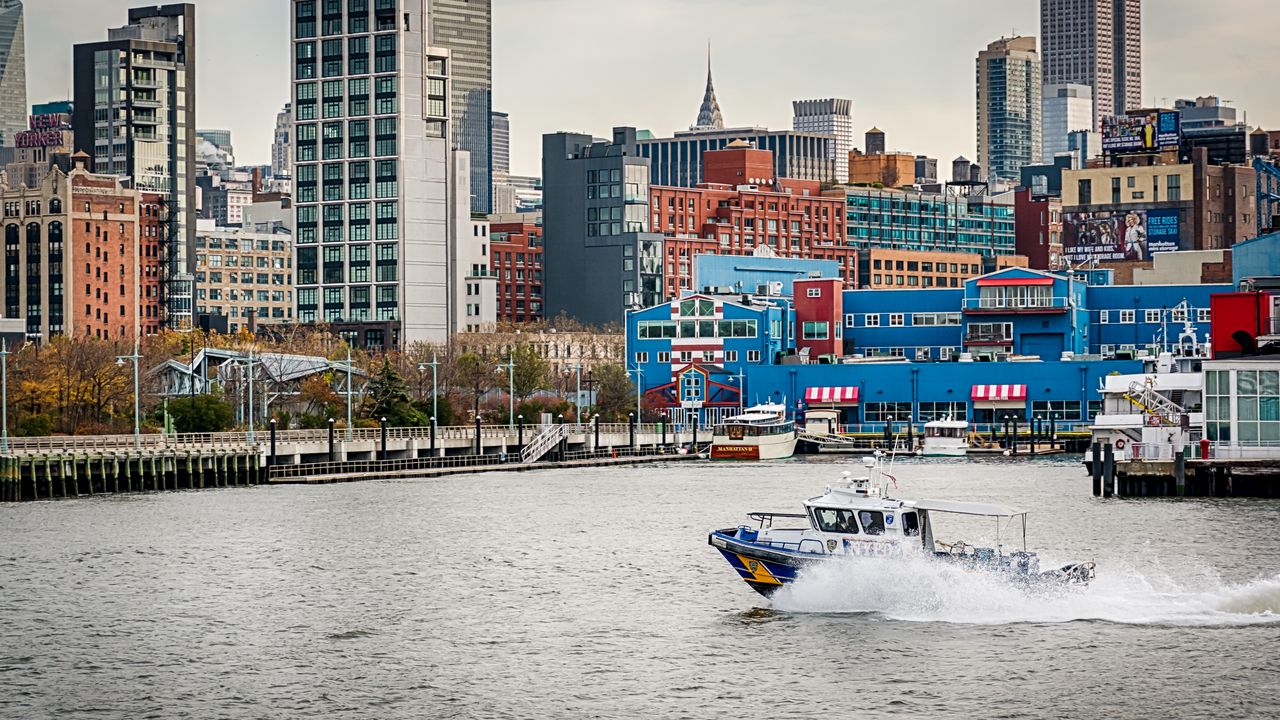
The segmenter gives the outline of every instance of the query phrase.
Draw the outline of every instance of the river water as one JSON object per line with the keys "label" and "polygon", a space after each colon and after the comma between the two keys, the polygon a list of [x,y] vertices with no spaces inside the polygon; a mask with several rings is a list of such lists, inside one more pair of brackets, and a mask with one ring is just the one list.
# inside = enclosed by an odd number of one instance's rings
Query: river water
{"label": "river water", "polygon": [[[1088,478],[1074,461],[900,461],[895,470],[904,497],[996,500],[1032,510],[1027,542],[1051,563],[1095,558],[1099,577],[1086,591],[1030,596],[997,582],[924,564],[858,566],[809,575],[768,602],[752,592],[706,542],[707,530],[735,524],[753,510],[798,511],[801,498],[817,494],[851,461],[816,457],[768,464],[672,464],[629,468],[484,474],[436,480],[272,487],[109,497],[0,506],[0,718],[803,718],[911,716],[926,718],[1262,718],[1280,715],[1280,502],[1253,500],[1099,500],[1090,496]],[[962,528],[971,543],[995,534],[986,525]]]}

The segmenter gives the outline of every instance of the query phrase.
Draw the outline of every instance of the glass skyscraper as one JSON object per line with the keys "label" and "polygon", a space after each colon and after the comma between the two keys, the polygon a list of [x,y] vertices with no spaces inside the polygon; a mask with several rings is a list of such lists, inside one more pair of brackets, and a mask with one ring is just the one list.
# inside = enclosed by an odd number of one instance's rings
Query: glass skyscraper
{"label": "glass skyscraper", "polygon": [[27,98],[26,85],[23,6],[20,0],[0,0],[0,145],[12,147],[14,135],[27,129]]}
{"label": "glass skyscraper", "polygon": [[491,127],[492,93],[492,0],[430,0],[431,43],[435,46],[448,49],[451,55],[452,107],[453,140],[455,148],[466,150],[471,154],[471,211],[479,213],[490,213],[492,205],[492,131]]}
{"label": "glass skyscraper", "polygon": [[990,178],[1018,181],[1022,167],[1039,163],[1042,146],[1042,93],[1040,60],[1036,50],[1036,39],[1031,37],[1003,38],[990,44],[977,58],[977,141],[978,163]]}

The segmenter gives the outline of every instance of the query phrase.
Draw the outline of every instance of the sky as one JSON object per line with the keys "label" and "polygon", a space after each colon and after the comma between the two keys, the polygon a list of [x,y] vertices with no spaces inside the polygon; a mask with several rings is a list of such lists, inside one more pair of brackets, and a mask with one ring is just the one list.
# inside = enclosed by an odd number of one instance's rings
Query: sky
{"label": "sky", "polygon": [[[633,125],[664,137],[693,123],[705,85],[707,42],[711,42],[716,90],[727,126],[790,127],[792,99],[827,97],[852,98],[856,143],[873,124],[886,132],[888,148],[937,157],[944,175],[955,156],[975,157],[975,61],[978,51],[1002,36],[1038,33],[1038,0],[980,0],[979,4],[946,0],[550,0],[494,0],[494,109],[510,113],[513,173],[539,175],[541,134],[567,129],[607,137],[614,125]],[[1216,94],[1247,113],[1250,124],[1280,129],[1280,95],[1264,73],[1280,64],[1280,47],[1268,36],[1280,22],[1280,3],[1272,0],[1149,0],[1144,3],[1144,102],[1149,105],[1171,105],[1174,98]],[[194,0],[197,7],[197,121],[200,129],[229,129],[241,164],[268,164],[275,116],[289,97],[289,0]],[[72,44],[105,39],[107,27],[126,24],[128,7],[148,4],[139,0],[25,0],[28,93],[31,103],[68,97]]]}

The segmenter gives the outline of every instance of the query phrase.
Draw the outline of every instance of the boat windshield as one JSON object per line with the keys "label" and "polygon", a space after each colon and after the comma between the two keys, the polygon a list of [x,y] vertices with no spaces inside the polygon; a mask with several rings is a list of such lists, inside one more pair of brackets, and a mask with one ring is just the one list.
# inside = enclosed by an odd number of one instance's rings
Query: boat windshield
{"label": "boat windshield", "polygon": [[716,434],[729,436],[734,439],[740,439],[747,437],[762,436],[784,434],[792,432],[793,426],[790,422],[774,425],[764,425],[742,424],[731,422],[727,422],[718,428]]}
{"label": "boat windshield", "polygon": [[815,508],[814,513],[814,518],[818,529],[823,532],[854,534],[859,532],[857,523],[854,518],[854,512],[850,510],[831,508]]}

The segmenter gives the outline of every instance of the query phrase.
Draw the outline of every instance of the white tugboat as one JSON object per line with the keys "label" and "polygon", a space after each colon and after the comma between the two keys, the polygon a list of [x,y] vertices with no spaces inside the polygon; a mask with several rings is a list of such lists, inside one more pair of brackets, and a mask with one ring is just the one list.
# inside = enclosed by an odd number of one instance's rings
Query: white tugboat
{"label": "white tugboat", "polygon": [[924,436],[919,454],[928,457],[963,457],[967,455],[969,447],[969,423],[964,420],[955,420],[949,417],[944,418],[924,423]]}
{"label": "white tugboat", "polygon": [[711,459],[759,460],[786,459],[794,454],[797,439],[795,425],[787,416],[786,408],[783,404],[770,403],[750,407],[738,415],[727,417],[714,429],[710,455]]}
{"label": "white tugboat", "polygon": [[[744,525],[713,531],[707,539],[751,587],[767,597],[784,585],[795,581],[800,570],[813,563],[840,562],[856,557],[882,557],[886,563],[919,556],[1005,576],[1011,581],[1030,584],[1087,584],[1095,575],[1094,562],[1075,563],[1053,570],[1041,571],[1037,554],[1025,550],[1026,512],[996,504],[939,500],[906,500],[889,497],[882,483],[893,478],[882,470],[879,457],[864,458],[867,475],[853,479],[846,472],[843,482],[828,486],[823,494],[804,501],[804,512],[795,514],[760,512],[750,514],[757,527]],[[934,519],[945,513],[987,517],[995,520],[997,540],[994,547],[977,547],[961,541],[945,542],[935,539]],[[1020,534],[1019,550],[1008,549],[1001,538]],[[775,520],[796,520],[794,528],[773,527]]]}

